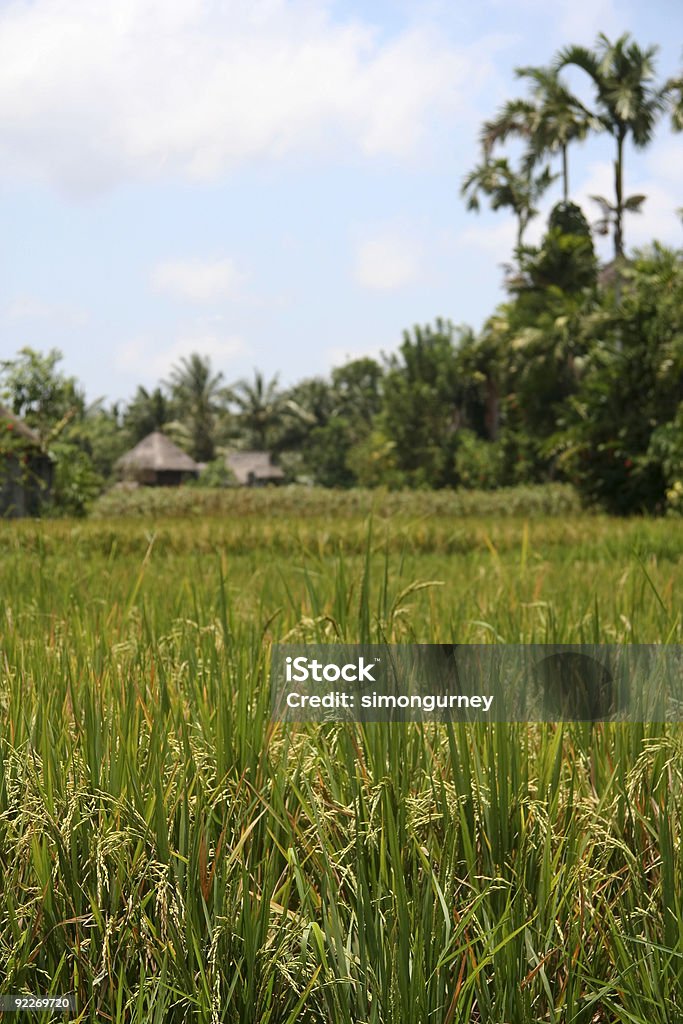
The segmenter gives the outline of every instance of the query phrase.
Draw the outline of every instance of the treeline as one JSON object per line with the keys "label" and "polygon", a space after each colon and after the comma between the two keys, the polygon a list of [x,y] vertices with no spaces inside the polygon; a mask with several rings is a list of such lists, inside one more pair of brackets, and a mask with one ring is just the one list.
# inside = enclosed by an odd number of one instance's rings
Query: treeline
{"label": "treeline", "polygon": [[0,370],[3,401],[37,430],[56,461],[55,500],[64,511],[79,512],[114,478],[114,461],[153,429],[161,429],[206,467],[201,482],[217,486],[231,482],[223,455],[231,448],[270,450],[289,478],[330,487],[368,486],[493,488],[513,484],[560,480],[573,482],[586,501],[618,513],[683,510],[683,266],[681,254],[657,246],[633,258],[622,271],[618,299],[614,280],[600,286],[588,227],[577,208],[565,203],[554,209],[542,246],[525,254],[510,300],[498,308],[479,336],[444,321],[406,332],[397,352],[380,361],[359,358],[333,370],[330,376],[305,379],[287,390],[258,373],[231,386],[197,353],[177,365],[168,380],[149,391],[140,386],[128,406],[89,405],[77,381],[61,372],[58,352],[43,355],[26,348]]}
{"label": "treeline", "polygon": [[[216,487],[231,482],[224,455],[230,448],[269,450],[290,479],[329,487],[488,488],[555,480],[573,482],[585,502],[617,513],[683,511],[683,253],[656,245],[626,257],[624,217],[640,209],[647,197],[623,194],[625,142],[647,146],[659,117],[668,116],[674,131],[683,128],[683,78],[656,83],[653,48],[642,50],[625,35],[614,43],[601,36],[594,51],[573,47],[560,51],[548,67],[518,69],[531,88],[528,98],[511,101],[481,129],[482,161],[465,179],[462,191],[474,210],[485,195],[494,208],[510,207],[519,224],[515,263],[506,280],[508,296],[478,334],[443,320],[406,332],[397,351],[379,360],[361,358],[287,388],[260,373],[230,385],[201,353],[185,358],[152,391],[140,386],[128,405],[89,404],[77,381],[62,372],[58,351],[44,355],[27,348],[0,366],[1,399],[36,429],[56,463],[55,500],[58,508],[77,514],[113,479],[116,459],[155,428],[162,430],[206,467],[199,482]],[[584,212],[570,200],[569,149],[592,132],[608,132],[615,143],[615,195],[597,198],[601,219],[591,227]],[[559,156],[564,198],[552,210],[540,246],[523,245],[523,235],[539,196],[553,182],[552,161]],[[561,75],[570,63],[583,70],[593,87],[592,107],[572,95]],[[593,233],[613,233],[615,260],[600,271],[593,246]],[[517,170],[499,148],[511,137],[523,139],[525,152]]]}

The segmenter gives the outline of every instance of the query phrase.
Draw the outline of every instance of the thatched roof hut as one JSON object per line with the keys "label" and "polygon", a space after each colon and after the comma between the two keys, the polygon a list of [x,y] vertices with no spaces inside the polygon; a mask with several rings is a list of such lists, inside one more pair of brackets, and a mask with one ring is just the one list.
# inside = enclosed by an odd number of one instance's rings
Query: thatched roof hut
{"label": "thatched roof hut", "polygon": [[124,478],[134,480],[141,484],[156,486],[176,486],[191,478],[197,478],[199,471],[198,464],[161,432],[156,431],[149,434],[132,449],[117,460],[116,467]]}
{"label": "thatched roof hut", "polygon": [[235,476],[237,483],[243,486],[263,486],[269,484],[278,484],[284,482],[285,474],[281,468],[273,463],[269,452],[263,451],[240,451],[231,453],[226,456],[226,464]]}
{"label": "thatched roof hut", "polygon": [[4,406],[0,405],[0,517],[16,517],[38,515],[49,498],[53,475],[52,461],[42,447],[39,436],[25,422]]}

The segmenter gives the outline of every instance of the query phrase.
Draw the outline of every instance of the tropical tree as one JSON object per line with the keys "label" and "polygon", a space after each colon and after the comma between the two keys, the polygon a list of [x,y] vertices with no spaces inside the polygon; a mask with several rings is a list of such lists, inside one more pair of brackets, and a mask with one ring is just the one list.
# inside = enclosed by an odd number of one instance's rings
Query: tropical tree
{"label": "tropical tree", "polygon": [[114,434],[117,428],[117,413],[103,413],[100,400],[87,407],[84,392],[74,377],[65,375],[59,367],[63,355],[55,348],[45,355],[26,346],[13,359],[0,362],[0,396],[17,416],[21,416],[38,434],[43,451],[49,455],[54,467],[54,474],[51,498],[54,508],[69,515],[82,515],[101,489],[104,480],[98,468],[108,474],[113,459],[121,452]]}
{"label": "tropical tree", "polygon": [[496,145],[506,142],[510,136],[529,142],[537,130],[540,117],[540,110],[538,105],[529,99],[515,99],[506,101],[493,119],[484,122],[480,134],[480,140],[486,160],[490,159]]}
{"label": "tropical tree", "polygon": [[461,188],[461,195],[467,199],[467,210],[480,211],[480,196],[488,196],[492,210],[507,208],[511,209],[517,218],[517,233],[516,250],[520,252],[523,242],[523,236],[529,222],[538,212],[536,204],[555,178],[546,166],[536,177],[529,169],[520,173],[514,172],[506,158],[491,160],[486,158],[465,176]]}
{"label": "tropical tree", "polygon": [[382,406],[381,384],[383,375],[382,367],[372,358],[359,358],[332,370],[331,381],[321,378],[312,378],[299,383],[286,394],[284,428],[279,441],[280,448],[298,451],[302,470],[317,483],[328,486],[346,487],[356,483],[357,475],[349,461],[353,449],[364,443]]}
{"label": "tropical tree", "polygon": [[105,481],[111,477],[116,460],[130,447],[130,436],[122,427],[122,419],[118,402],[106,407],[103,399],[99,399],[87,406],[82,417],[66,432],[70,439],[79,441],[81,447],[89,455],[94,471]]}
{"label": "tropical tree", "polygon": [[287,435],[305,434],[309,430],[325,425],[336,410],[336,398],[329,381],[321,377],[303,379],[281,396],[281,409],[282,419]]}
{"label": "tropical tree", "polygon": [[462,331],[456,355],[459,384],[462,392],[461,407],[463,425],[479,438],[485,438],[491,441],[497,438],[500,425],[500,412],[501,348],[493,331],[479,336],[470,331]]}
{"label": "tropical tree", "polygon": [[459,377],[456,343],[459,339],[452,324],[437,320],[435,328],[415,326],[413,335],[406,331],[398,353],[388,360],[382,408],[378,424],[382,438],[391,443],[393,467],[398,474],[401,483],[416,486],[441,487],[457,483],[455,456],[458,445],[457,431],[462,424],[462,389]]}
{"label": "tropical tree", "polygon": [[570,46],[561,50],[555,59],[554,68],[558,71],[570,65],[580,68],[590,77],[595,91],[594,121],[613,137],[616,147],[614,166],[615,200],[613,204],[602,197],[596,197],[602,207],[601,229],[613,227],[615,258],[620,259],[624,254],[623,216],[626,211],[637,212],[645,198],[641,195],[624,198],[624,144],[630,139],[637,148],[645,148],[651,141],[657,121],[667,103],[667,90],[655,84],[655,57],[658,48],[653,46],[643,50],[625,33],[612,43],[603,33],[598,36],[595,51],[581,46]]}
{"label": "tropical tree", "polygon": [[539,248],[527,248],[522,263],[524,279],[518,293],[533,292],[537,295],[536,306],[544,307],[558,290],[566,296],[574,295],[597,284],[597,263],[589,224],[580,207],[570,202],[561,202],[554,206],[548,218],[548,228]]}
{"label": "tropical tree", "polygon": [[213,372],[209,358],[194,353],[187,357],[183,357],[177,365],[172,368],[169,380],[166,385],[169,389],[178,415],[187,429],[190,450],[193,458],[201,462],[210,462],[214,457],[215,451],[217,418],[223,406],[226,392],[222,386],[223,374]]}
{"label": "tropical tree", "polygon": [[678,132],[683,131],[683,68],[679,73],[668,80],[665,84],[663,91],[668,102],[671,119],[671,126],[674,132]]}
{"label": "tropical tree", "polygon": [[245,447],[264,450],[269,448],[282,425],[285,406],[277,374],[268,381],[260,371],[255,370],[253,382],[243,378],[233,385],[228,392],[229,401],[236,407],[237,425],[241,440]]}
{"label": "tropical tree", "polygon": [[152,432],[160,430],[174,418],[170,400],[159,386],[150,392],[144,386],[138,386],[135,395],[126,408],[123,419],[123,424],[133,443],[137,443]]}
{"label": "tropical tree", "polygon": [[589,343],[579,391],[565,411],[567,447],[564,458],[568,471],[584,498],[619,514],[665,509],[668,489],[670,503],[683,482],[683,342],[680,313],[683,303],[683,260],[681,254],[655,245],[651,250],[636,254],[631,266],[625,268],[622,301],[618,308],[607,305],[584,316],[575,333],[586,337]]}
{"label": "tropical tree", "polygon": [[495,144],[504,142],[510,136],[521,138],[528,144],[524,166],[530,171],[546,158],[561,154],[563,198],[566,203],[569,197],[568,147],[571,142],[584,140],[593,124],[591,114],[570,91],[562,81],[558,69],[539,67],[522,67],[515,70],[518,77],[528,79],[531,84],[531,99],[508,101],[494,119],[485,123],[480,136],[485,152],[489,156]]}
{"label": "tropical tree", "polygon": [[332,389],[339,412],[349,424],[352,434],[357,438],[365,436],[369,431],[372,420],[380,410],[382,402],[383,369],[379,363],[370,357],[360,357],[332,370]]}
{"label": "tropical tree", "polygon": [[10,407],[14,414],[22,417],[40,436],[42,444],[47,447],[53,438],[60,434],[69,422],[76,417],[82,416],[86,407],[85,396],[74,377],[67,376],[57,367],[63,358],[60,350],[52,349],[45,355],[29,347],[23,347],[14,359],[0,361],[0,396]]}
{"label": "tropical tree", "polygon": [[[272,418],[268,446],[280,453],[287,451],[290,462],[290,468],[294,475],[304,474],[317,482],[322,482],[318,472],[320,460],[319,451],[312,451],[312,440],[327,432],[329,424],[336,411],[335,399],[329,381],[321,377],[303,379],[286,392],[278,396],[277,407]],[[343,454],[336,445],[335,456],[343,462]]]}

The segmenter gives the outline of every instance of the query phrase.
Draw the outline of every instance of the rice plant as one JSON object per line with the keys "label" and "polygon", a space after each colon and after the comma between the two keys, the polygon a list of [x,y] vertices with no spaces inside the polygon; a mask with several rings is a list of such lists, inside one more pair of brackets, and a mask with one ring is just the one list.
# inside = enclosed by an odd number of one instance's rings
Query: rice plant
{"label": "rice plant", "polygon": [[683,802],[683,737],[679,726],[654,724],[560,725],[276,724],[270,721],[269,662],[273,642],[681,642],[682,543],[669,522],[573,518],[454,518],[439,507],[375,517],[369,529],[363,508],[338,514],[317,495],[314,516],[271,515],[272,497],[247,518],[138,519],[0,524],[2,578],[0,624],[0,993],[75,993],[80,1021],[308,1024],[608,1024],[666,1024],[683,1019],[683,864],[680,839]]}

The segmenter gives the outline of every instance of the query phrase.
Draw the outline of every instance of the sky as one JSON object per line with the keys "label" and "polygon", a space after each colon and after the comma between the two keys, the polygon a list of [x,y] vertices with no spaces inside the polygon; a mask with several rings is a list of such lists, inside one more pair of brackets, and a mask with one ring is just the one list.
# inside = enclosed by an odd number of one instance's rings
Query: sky
{"label": "sky", "polygon": [[[548,63],[557,49],[570,43],[593,44],[599,31],[613,38],[628,30],[642,46],[657,44],[661,79],[679,72],[683,58],[683,6],[679,0],[479,0],[114,0],[0,0],[0,359],[12,358],[22,346],[63,352],[62,370],[80,379],[90,400],[127,401],[140,384],[152,388],[192,351],[208,356],[229,384],[258,370],[287,386],[353,358],[396,351],[404,330],[440,317],[478,329],[504,295],[502,265],[511,260],[516,224],[506,212],[468,212],[459,194],[463,176],[479,160],[478,127],[507,99],[525,94],[514,68]],[[626,248],[657,240],[683,246],[683,228],[675,210],[683,205],[683,135],[673,135],[664,120],[651,148],[626,153],[626,191],[647,193],[643,214],[627,217]],[[612,195],[612,148],[608,137],[597,137],[570,151],[571,192],[592,220],[599,214],[590,194]],[[539,240],[549,208],[561,198],[558,180],[527,233],[528,242]],[[610,241],[599,242],[599,253],[609,259]],[[576,70],[571,84],[585,89]]]}

